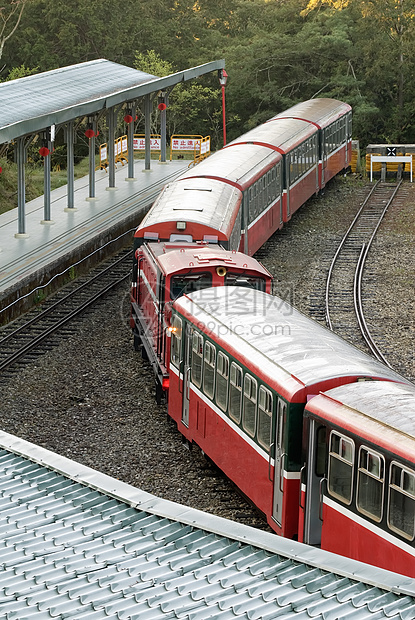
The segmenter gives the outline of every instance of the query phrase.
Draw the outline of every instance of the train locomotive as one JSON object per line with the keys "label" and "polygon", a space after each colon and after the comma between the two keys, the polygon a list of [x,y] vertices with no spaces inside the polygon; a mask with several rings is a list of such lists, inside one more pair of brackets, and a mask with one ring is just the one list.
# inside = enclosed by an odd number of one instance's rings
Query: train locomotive
{"label": "train locomotive", "polygon": [[[239,283],[263,290],[270,291],[270,277],[259,264],[248,258],[277,230],[290,220],[294,212],[312,196],[320,191],[333,176],[349,166],[351,159],[352,112],[349,105],[333,99],[314,99],[296,105],[240,137],[184,173],[175,181],[166,185],[136,231],[134,237],[135,254],[131,295],[131,324],[135,345],[154,368],[157,402],[166,401],[169,387],[169,347],[168,334],[171,305],[175,296],[169,288],[169,281],[188,272],[187,285],[182,287],[183,292],[214,286],[235,284],[234,275],[239,274]],[[208,246],[202,251],[216,258],[201,264],[198,257],[203,246]],[[229,260],[237,263],[229,272]],[[196,276],[203,271],[206,277]],[[234,252],[233,258],[225,252]]]}
{"label": "train locomotive", "polygon": [[318,546],[324,549],[414,577],[415,569],[415,386],[391,369],[347,343],[329,330],[303,315],[282,299],[261,291],[233,286],[202,290],[180,297],[173,303],[169,413],[188,442],[195,442],[263,513],[272,529],[280,535]]}

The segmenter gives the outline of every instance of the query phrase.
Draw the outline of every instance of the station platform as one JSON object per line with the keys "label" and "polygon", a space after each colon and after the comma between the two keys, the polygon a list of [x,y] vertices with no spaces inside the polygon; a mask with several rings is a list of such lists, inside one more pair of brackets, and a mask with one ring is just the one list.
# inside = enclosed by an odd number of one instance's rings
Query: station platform
{"label": "station platform", "polygon": [[[131,231],[131,236],[124,236],[123,245],[127,244],[145,211],[149,208],[165,184],[187,170],[189,161],[177,160],[164,163],[151,161],[151,170],[144,170],[144,160],[135,160],[134,179],[127,179],[127,165],[117,167],[115,174],[116,188],[108,188],[108,174],[103,170],[95,172],[95,198],[89,198],[89,176],[75,180],[73,210],[67,210],[67,185],[63,186],[51,192],[50,204],[51,222],[44,223],[44,195],[26,204],[26,236],[16,238],[18,227],[18,214],[16,208],[0,216],[0,323],[4,323],[6,312],[9,319],[22,311],[23,300],[36,286],[43,285],[53,276],[111,240]],[[18,299],[22,301],[12,305],[21,307],[10,315],[7,307]]]}

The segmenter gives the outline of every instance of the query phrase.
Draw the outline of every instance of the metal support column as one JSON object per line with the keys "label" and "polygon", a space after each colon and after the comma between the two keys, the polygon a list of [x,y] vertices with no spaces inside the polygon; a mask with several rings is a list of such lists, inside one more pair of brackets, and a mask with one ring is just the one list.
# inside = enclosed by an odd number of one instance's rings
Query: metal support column
{"label": "metal support column", "polygon": [[87,139],[89,139],[89,195],[86,200],[95,200],[95,138],[97,126],[96,118],[89,123],[89,128],[93,129],[93,135]]}
{"label": "metal support column", "polygon": [[168,100],[167,96],[165,91],[161,91],[161,96],[159,100],[160,104],[164,104],[166,107],[162,105],[162,109],[160,109],[160,124],[161,146],[161,154],[160,159],[161,163],[166,163],[166,134],[167,136],[166,127],[166,120]]}
{"label": "metal support column", "polygon": [[67,206],[64,211],[72,212],[77,210],[74,206],[74,123],[75,122],[71,121],[67,123],[65,130],[67,150]]}
{"label": "metal support column", "polygon": [[23,136],[16,139],[17,145],[17,151],[18,183],[18,231],[15,235],[16,238],[24,238],[29,236],[25,230],[25,158],[26,154],[25,139]]}
{"label": "metal support column", "polygon": [[145,125],[145,166],[144,171],[150,171],[151,165],[151,126],[151,102],[150,95],[146,95],[144,98],[144,103]]}
{"label": "metal support column", "polygon": [[49,152],[44,158],[44,218],[41,222],[41,224],[52,224],[54,223],[51,217],[51,175],[50,171],[51,163],[51,157],[50,153],[52,148],[50,140],[46,139],[45,145]]}
{"label": "metal support column", "polygon": [[108,161],[109,183],[108,189],[116,189],[115,182],[115,152],[114,148],[115,140],[116,118],[116,112],[114,106],[108,110],[108,129],[109,131],[107,148],[108,156]]}
{"label": "metal support column", "polygon": [[135,180],[134,175],[134,133],[136,113],[136,103],[132,103],[130,112],[133,119],[131,123],[128,124],[127,135],[128,161],[128,177],[126,180],[130,181]]}

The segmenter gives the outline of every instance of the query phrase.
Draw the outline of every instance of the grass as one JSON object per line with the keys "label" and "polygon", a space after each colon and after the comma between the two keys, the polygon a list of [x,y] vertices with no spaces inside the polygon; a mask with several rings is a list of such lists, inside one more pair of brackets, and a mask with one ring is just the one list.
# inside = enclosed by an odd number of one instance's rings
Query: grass
{"label": "grass", "polygon": [[[0,163],[2,170],[0,177],[0,214],[4,213],[16,207],[18,194],[17,187],[17,164],[4,159]],[[44,194],[44,170],[42,162],[34,164],[28,163],[25,168],[25,191],[26,203]],[[67,174],[66,170],[59,170],[51,170],[51,190],[55,189],[67,183]],[[89,161],[88,158],[83,158],[74,168],[74,174],[75,178],[79,178],[88,174]]]}

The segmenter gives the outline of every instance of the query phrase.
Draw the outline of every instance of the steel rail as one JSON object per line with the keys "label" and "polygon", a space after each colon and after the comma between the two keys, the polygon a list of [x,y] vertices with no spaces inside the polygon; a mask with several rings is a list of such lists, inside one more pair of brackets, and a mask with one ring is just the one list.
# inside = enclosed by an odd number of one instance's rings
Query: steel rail
{"label": "steel rail", "polygon": [[[130,277],[130,270],[126,273],[107,284],[98,291],[91,295],[75,308],[71,310],[64,316],[58,317],[56,321],[39,334],[0,361],[0,372],[16,362],[50,336],[83,312],[111,290]],[[66,302],[75,295],[97,281],[129,257],[130,253],[125,255],[107,267],[60,300],[33,319],[27,322],[0,341],[0,345],[7,341],[18,333],[23,334],[25,328],[31,327],[42,318],[48,317],[51,311]]]}
{"label": "steel rail", "polygon": [[376,358],[384,363],[391,368],[391,366],[376,344],[367,325],[364,315],[362,300],[362,283],[363,273],[368,254],[373,241],[376,235],[380,225],[402,182],[401,179],[398,183],[381,214],[377,223],[367,244],[363,244],[362,248],[356,268],[354,280],[354,291],[353,289],[355,311],[361,333],[366,343]]}
{"label": "steel rail", "polygon": [[8,341],[39,321],[44,318],[58,307],[64,304],[70,299],[102,277],[116,266],[132,256],[132,252],[127,253],[129,254],[123,256],[110,265],[105,269],[83,283],[76,288],[65,295],[50,306],[37,314],[37,315],[2,338],[0,338],[0,347]]}
{"label": "steel rail", "polygon": [[325,314],[326,322],[329,328],[329,329],[333,331],[333,327],[330,316],[329,305],[329,292],[332,275],[335,264],[344,244],[348,238],[357,221],[365,207],[367,203],[373,194],[376,188],[379,184],[379,179],[372,188],[368,195],[363,202],[360,208],[346,232],[339,245],[332,260],[328,273],[326,282],[325,299]]}

